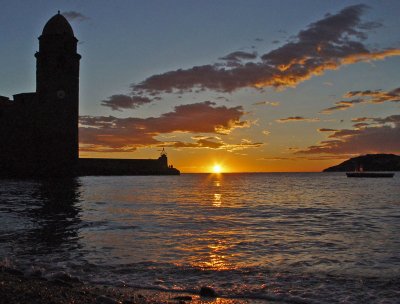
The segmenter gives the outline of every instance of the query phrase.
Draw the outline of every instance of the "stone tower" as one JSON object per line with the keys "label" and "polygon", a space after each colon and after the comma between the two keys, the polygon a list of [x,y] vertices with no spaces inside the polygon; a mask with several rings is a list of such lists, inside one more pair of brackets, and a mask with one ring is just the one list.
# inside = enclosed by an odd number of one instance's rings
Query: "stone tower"
{"label": "stone tower", "polygon": [[74,36],[73,30],[67,19],[59,12],[47,22],[39,39],[39,50],[35,55],[37,61],[36,68],[36,97],[38,102],[36,114],[37,116],[36,153],[39,163],[39,171],[46,175],[75,175],[78,163],[78,119],[79,97],[79,62],[81,57],[77,52],[77,40]]}

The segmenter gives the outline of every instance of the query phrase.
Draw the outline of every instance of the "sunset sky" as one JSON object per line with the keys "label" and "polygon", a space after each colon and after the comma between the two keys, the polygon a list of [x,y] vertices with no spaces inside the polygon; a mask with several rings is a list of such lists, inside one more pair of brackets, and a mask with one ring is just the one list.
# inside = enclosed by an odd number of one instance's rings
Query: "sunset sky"
{"label": "sunset sky", "polygon": [[139,158],[156,158],[164,146],[172,164],[183,172],[209,172],[218,163],[223,172],[318,171],[356,155],[370,153],[400,153],[400,4],[399,0],[371,1],[310,1],[260,0],[178,1],[174,0],[122,1],[1,1],[2,14],[0,30],[0,95],[11,97],[18,93],[35,91],[35,53],[38,49],[38,40],[44,25],[59,10],[69,20],[79,41],[78,52],[82,55],[80,74],[80,157]]}

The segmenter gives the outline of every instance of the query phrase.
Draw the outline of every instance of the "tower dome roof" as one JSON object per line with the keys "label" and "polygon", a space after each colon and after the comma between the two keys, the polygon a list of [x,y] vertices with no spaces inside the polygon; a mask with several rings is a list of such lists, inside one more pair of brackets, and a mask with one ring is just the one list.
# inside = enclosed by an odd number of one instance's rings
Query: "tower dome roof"
{"label": "tower dome roof", "polygon": [[74,34],[71,26],[65,17],[58,12],[59,13],[55,15],[51,18],[49,20],[46,24],[43,29],[42,35],[51,35],[60,34],[65,35],[74,36]]}

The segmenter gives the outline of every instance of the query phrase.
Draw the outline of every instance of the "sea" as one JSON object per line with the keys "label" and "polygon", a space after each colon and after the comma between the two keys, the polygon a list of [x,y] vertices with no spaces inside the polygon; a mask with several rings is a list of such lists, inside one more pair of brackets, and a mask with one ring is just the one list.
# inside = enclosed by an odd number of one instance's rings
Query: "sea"
{"label": "sea", "polygon": [[0,264],[44,276],[64,272],[87,283],[111,286],[124,286],[162,291],[197,293],[202,286],[212,287],[223,299],[236,299],[269,303],[400,303],[400,172],[393,178],[347,178],[344,173],[259,173],[237,174],[183,174],[179,176],[81,177],[75,179],[47,180],[0,180]]}

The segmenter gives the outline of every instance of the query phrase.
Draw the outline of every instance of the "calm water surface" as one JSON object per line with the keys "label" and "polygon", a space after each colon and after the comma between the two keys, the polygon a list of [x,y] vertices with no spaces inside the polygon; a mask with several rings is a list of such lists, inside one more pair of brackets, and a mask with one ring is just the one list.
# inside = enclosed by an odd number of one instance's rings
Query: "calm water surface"
{"label": "calm water surface", "polygon": [[116,177],[87,177],[49,182],[4,180],[0,182],[0,258],[3,262],[30,271],[40,270],[45,276],[58,271],[65,271],[88,282],[169,290],[182,290],[194,292],[204,285],[213,286],[220,294],[234,298],[261,299],[292,303],[399,303],[400,291],[400,173],[392,179],[349,179],[342,173],[272,173],[268,174],[184,174],[180,176]]}

